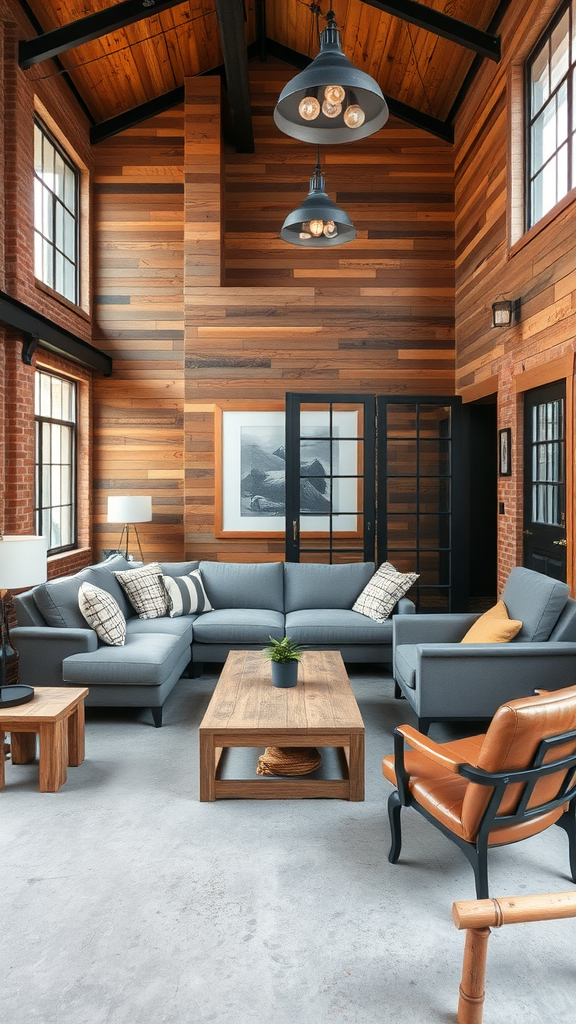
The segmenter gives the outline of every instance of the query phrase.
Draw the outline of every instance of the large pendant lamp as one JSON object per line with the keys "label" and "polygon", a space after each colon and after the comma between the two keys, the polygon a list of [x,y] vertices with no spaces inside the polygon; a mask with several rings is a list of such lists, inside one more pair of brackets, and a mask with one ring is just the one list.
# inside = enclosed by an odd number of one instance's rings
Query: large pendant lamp
{"label": "large pendant lamp", "polygon": [[287,216],[280,233],[282,239],[292,244],[307,247],[321,248],[339,245],[352,240],[356,237],[356,231],[347,214],[330,200],[325,191],[325,181],[321,173],[319,158],[314,174],[310,180],[310,191],[308,196],[299,207]]}
{"label": "large pendant lamp", "polygon": [[329,11],[326,17],[328,22],[320,37],[320,52],[308,67],[289,82],[281,92],[274,114],[275,123],[282,132],[299,140],[315,144],[336,144],[350,142],[370,136],[381,128],[388,119],[389,111],[380,87],[369,75],[357,68],[343,53],[333,11]]}

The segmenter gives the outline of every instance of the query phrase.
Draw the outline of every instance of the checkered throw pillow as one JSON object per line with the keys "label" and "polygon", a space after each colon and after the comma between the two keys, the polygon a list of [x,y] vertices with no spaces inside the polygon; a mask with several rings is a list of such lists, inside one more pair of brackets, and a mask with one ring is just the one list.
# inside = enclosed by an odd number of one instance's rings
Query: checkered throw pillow
{"label": "checkered throw pillow", "polygon": [[163,575],[162,579],[168,595],[170,617],[177,617],[185,615],[210,611],[212,607],[204,588],[199,570],[197,569],[184,576],[176,577]]}
{"label": "checkered throw pillow", "polygon": [[160,617],[166,615],[168,610],[168,596],[162,580],[162,572],[159,563],[152,563],[136,569],[121,571],[115,571],[114,574],[123,588],[139,617],[145,619]]}
{"label": "checkered throw pillow", "polygon": [[110,646],[121,646],[125,645],[126,627],[126,622],[121,610],[114,597],[104,590],[89,583],[85,582],[79,587],[78,598],[79,610],[88,623],[95,631],[100,639]]}
{"label": "checkered throw pillow", "polygon": [[419,577],[416,573],[401,574],[390,562],[384,562],[375,573],[355,602],[352,609],[378,622],[384,622],[391,614],[396,604],[406,593]]}

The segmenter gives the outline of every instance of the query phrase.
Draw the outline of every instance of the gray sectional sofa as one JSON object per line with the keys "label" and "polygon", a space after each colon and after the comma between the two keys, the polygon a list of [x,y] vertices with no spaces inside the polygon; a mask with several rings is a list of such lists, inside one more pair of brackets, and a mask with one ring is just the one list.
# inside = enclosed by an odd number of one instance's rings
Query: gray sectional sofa
{"label": "gray sectional sofa", "polygon": [[[139,619],[112,572],[137,567],[117,554],[103,562],[85,569],[71,577],[57,579],[13,598],[19,624],[10,633],[20,653],[20,681],[29,685],[88,685],[87,705],[150,707],[156,726],[162,723],[162,705],[191,661],[196,675],[204,662],[223,662],[231,649],[261,649],[271,636],[279,640],[285,635],[313,649],[339,649],[347,662],[392,662],[392,618],[381,624],[350,609],[376,569],[372,562],[337,565],[293,563],[225,563],[209,561],[160,564],[164,575],[183,576],[198,567],[213,610],[199,615]],[[78,607],[78,591],[82,582],[90,582],[114,595],[128,623],[124,647],[111,647],[101,642],[82,617]],[[404,597],[397,606],[398,611],[408,615],[415,611],[413,603]]]}

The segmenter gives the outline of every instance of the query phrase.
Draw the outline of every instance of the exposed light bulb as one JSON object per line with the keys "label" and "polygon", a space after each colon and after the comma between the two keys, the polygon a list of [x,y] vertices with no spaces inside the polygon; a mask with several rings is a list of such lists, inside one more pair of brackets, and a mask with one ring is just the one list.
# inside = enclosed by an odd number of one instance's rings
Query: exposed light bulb
{"label": "exposed light bulb", "polygon": [[325,88],[324,96],[326,101],[332,104],[342,103],[345,97],[345,91],[343,87],[339,85],[330,85]]}
{"label": "exposed light bulb", "polygon": [[300,102],[298,110],[302,118],[309,121],[317,118],[320,112],[320,105],[318,100],[315,97],[307,96]]}
{"label": "exposed light bulb", "polygon": [[344,114],[344,119],[346,126],[352,129],[360,127],[365,122],[365,114],[361,107],[357,104],[353,104],[348,106]]}
{"label": "exposed light bulb", "polygon": [[333,221],[328,221],[324,223],[323,233],[327,238],[331,238],[337,236],[338,232],[336,225]]}
{"label": "exposed light bulb", "polygon": [[322,235],[324,228],[324,224],[323,220],[311,220],[309,224],[309,230],[314,237],[318,237]]}
{"label": "exposed light bulb", "polygon": [[324,115],[330,118],[335,118],[341,113],[342,109],[342,104],[338,102],[339,103],[331,103],[327,100],[324,100],[322,107],[322,111]]}

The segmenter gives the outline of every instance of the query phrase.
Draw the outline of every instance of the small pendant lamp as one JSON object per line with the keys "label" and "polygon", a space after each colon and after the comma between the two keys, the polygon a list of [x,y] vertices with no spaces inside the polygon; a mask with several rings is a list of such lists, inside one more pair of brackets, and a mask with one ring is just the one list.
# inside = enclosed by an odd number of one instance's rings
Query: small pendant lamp
{"label": "small pendant lamp", "polygon": [[282,132],[299,140],[315,144],[337,144],[350,142],[370,136],[381,128],[388,119],[389,111],[380,87],[369,75],[357,68],[343,53],[333,11],[329,11],[326,17],[328,24],[320,36],[320,52],[306,69],[292,79],[283,89],[274,112],[274,121]]}
{"label": "small pendant lamp", "polygon": [[310,182],[310,191],[308,196],[299,207],[287,216],[280,233],[282,239],[292,244],[307,247],[321,248],[339,245],[352,240],[356,237],[356,231],[347,214],[331,201],[325,191],[325,181],[322,175],[318,155],[318,162]]}

